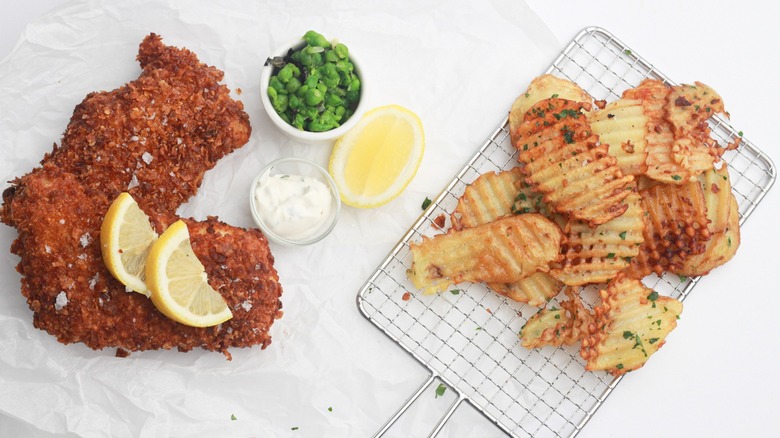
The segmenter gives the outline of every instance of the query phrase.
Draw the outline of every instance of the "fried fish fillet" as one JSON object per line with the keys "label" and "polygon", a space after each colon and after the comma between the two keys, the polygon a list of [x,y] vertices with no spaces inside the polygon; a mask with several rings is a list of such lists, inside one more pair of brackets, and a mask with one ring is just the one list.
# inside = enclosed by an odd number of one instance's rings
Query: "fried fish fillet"
{"label": "fried fish fillet", "polygon": [[426,237],[420,242],[411,244],[412,264],[408,274],[415,287],[425,294],[431,294],[445,290],[449,285],[464,282],[481,282],[512,283],[538,272],[546,272],[549,268],[549,264],[559,258],[560,245],[563,238],[560,228],[553,222],[538,214],[524,214],[499,219],[479,226],[458,231],[453,231],[430,238]]}
{"label": "fried fish fillet", "polygon": [[22,275],[21,289],[33,313],[33,324],[65,343],[81,342],[94,349],[118,347],[118,354],[138,350],[179,348],[183,352],[199,347],[229,355],[228,348],[270,344],[269,326],[281,315],[281,287],[267,241],[259,231],[231,227],[213,217],[201,222],[186,219],[194,251],[203,264],[212,287],[223,296],[235,317],[220,326],[205,328],[186,327],[163,316],[144,295],[126,292],[124,286],[112,277],[102,261],[99,239],[100,224],[111,202],[121,191],[129,190],[160,232],[176,219],[175,209],[195,193],[205,173],[218,159],[247,142],[251,129],[241,103],[230,98],[228,89],[219,83],[223,72],[200,63],[192,52],[163,45],[160,38],[152,33],[140,44],[139,59],[144,70],[139,78],[113,91],[89,94],[76,108],[60,145],[44,158],[42,166],[15,180],[3,194],[2,221],[19,231],[11,250],[22,258],[16,268]]}

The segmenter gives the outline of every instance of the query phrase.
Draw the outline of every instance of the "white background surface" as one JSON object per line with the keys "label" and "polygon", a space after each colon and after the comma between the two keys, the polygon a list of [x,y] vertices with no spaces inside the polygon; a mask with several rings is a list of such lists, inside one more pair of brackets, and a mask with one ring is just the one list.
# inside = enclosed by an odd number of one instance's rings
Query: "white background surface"
{"label": "white background surface", "polygon": [[[780,381],[774,372],[780,358],[773,340],[780,324],[775,309],[780,308],[777,281],[778,263],[773,249],[780,245],[775,216],[780,210],[779,189],[772,190],[742,229],[742,246],[734,261],[702,280],[685,303],[683,318],[667,345],[643,369],[626,377],[582,432],[582,437],[665,436],[776,436],[780,423]],[[777,83],[780,42],[775,29],[780,7],[770,2],[735,2],[727,8],[711,2],[556,2],[529,0],[529,4],[560,42],[537,68],[541,73],[570,39],[585,26],[595,25],[604,27],[678,83],[699,80],[715,88],[723,96],[733,125],[774,160],[780,160],[780,147],[777,143],[776,107],[780,94]],[[28,23],[60,1],[15,2],[13,9],[6,7],[0,19],[0,60],[7,55]],[[368,346],[378,358],[404,354],[396,347],[379,336]],[[22,431],[26,434],[36,433],[33,427],[0,415],[0,435]],[[346,436],[374,428],[333,426]],[[390,215],[377,215],[400,234],[408,224],[394,224]],[[479,415],[465,413],[459,421],[485,422]],[[475,436],[491,436],[490,428],[473,428]],[[394,394],[387,403],[390,409],[404,401]],[[377,255],[394,242],[381,242],[372,254]],[[333,392],[325,404],[350,395]],[[408,392],[420,379],[410,379],[402,385]],[[367,383],[382,376],[352,376]],[[427,154],[426,160],[446,160],[446,156]],[[343,330],[375,330],[369,324]],[[289,295],[284,296],[286,310],[295,303]],[[401,361],[399,367],[413,371],[415,366]],[[451,432],[452,436],[468,436],[471,432]],[[386,418],[372,418],[378,427]],[[469,26],[466,18],[455,25]],[[524,57],[523,53],[506,53],[510,56]],[[226,427],[224,436],[232,436],[231,429]],[[478,141],[488,132],[474,135]],[[249,408],[238,417],[251,415]],[[440,186],[429,190],[435,196]],[[357,312],[353,307],[339,312]],[[316,436],[302,432],[295,436]],[[362,284],[362,278],[349,284]],[[243,429],[239,436],[250,436]],[[332,386],[341,384],[334,378]],[[518,90],[526,85],[518,82]]]}

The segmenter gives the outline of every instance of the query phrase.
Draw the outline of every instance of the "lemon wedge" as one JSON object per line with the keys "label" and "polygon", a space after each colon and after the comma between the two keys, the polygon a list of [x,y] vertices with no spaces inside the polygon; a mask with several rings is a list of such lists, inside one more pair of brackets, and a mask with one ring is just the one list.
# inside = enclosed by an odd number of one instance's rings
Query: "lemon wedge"
{"label": "lemon wedge", "polygon": [[180,323],[195,327],[208,327],[217,325],[231,318],[232,314],[223,297],[208,284],[205,269],[192,250],[189,233],[185,223],[180,220],[171,225],[152,246],[146,264],[146,280],[151,293],[151,299],[158,310],[168,317]]}
{"label": "lemon wedge", "polygon": [[120,194],[111,204],[101,226],[100,238],[102,255],[105,264],[113,276],[131,290],[149,296],[149,292],[145,282],[145,271],[147,256],[152,245],[158,236],[152,227],[149,218],[140,208],[132,196],[125,192]]}
{"label": "lemon wedge", "polygon": [[344,203],[355,207],[368,208],[375,207],[388,203],[402,192],[415,176],[423,157],[425,143],[422,123],[417,115],[408,109],[397,105],[389,105],[376,108],[367,112],[356,125],[336,142],[329,163],[329,171],[339,189],[341,198]]}

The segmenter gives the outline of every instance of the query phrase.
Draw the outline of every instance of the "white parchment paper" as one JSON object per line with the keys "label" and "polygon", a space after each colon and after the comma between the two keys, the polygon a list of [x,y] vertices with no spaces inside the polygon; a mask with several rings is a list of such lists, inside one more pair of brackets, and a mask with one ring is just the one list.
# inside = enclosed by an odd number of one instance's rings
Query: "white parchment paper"
{"label": "white parchment paper", "polygon": [[[233,226],[253,226],[248,208],[249,184],[261,167],[273,159],[289,156],[306,157],[326,166],[331,147],[298,144],[276,132],[260,105],[258,80],[262,63],[275,47],[312,29],[343,42],[360,57],[369,107],[393,103],[409,107],[422,118],[426,135],[426,153],[416,178],[401,196],[386,206],[369,210],[345,207],[335,231],[319,244],[304,248],[272,247],[283,286],[284,317],[273,325],[270,348],[233,349],[230,363],[220,353],[161,351],[135,353],[124,359],[114,357],[115,350],[93,351],[82,345],[64,345],[32,326],[32,314],[20,292],[17,258],[8,251],[17,231],[0,225],[0,288],[0,435],[15,433],[78,436],[300,436],[339,437],[372,435],[425,379],[423,368],[361,316],[354,302],[358,289],[419,215],[423,198],[437,195],[504,118],[512,100],[557,57],[561,45],[523,2],[513,0],[485,2],[305,1],[288,2],[139,0],[131,1],[75,1],[37,20],[28,27],[11,55],[0,64],[0,175],[3,183],[30,171],[61,137],[75,106],[91,91],[113,89],[135,78],[141,72],[135,59],[138,44],[150,31],[162,35],[164,43],[190,48],[205,62],[225,70],[225,82],[244,103],[254,130],[249,144],[223,159],[205,178],[198,195],[180,209],[181,215],[199,218],[215,214]],[[387,436],[424,436],[452,400],[430,392],[420,407],[409,412]],[[488,436],[497,432],[483,417],[467,408],[460,409],[446,430],[453,436]]]}

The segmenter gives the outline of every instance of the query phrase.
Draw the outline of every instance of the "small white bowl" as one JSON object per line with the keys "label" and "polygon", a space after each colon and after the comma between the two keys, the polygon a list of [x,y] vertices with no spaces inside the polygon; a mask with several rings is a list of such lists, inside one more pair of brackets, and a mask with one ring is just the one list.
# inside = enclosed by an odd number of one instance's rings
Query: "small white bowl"
{"label": "small white bowl", "polygon": [[[305,246],[318,242],[326,237],[334,229],[339,217],[341,204],[339,193],[334,181],[326,170],[313,162],[299,158],[284,158],[272,162],[262,169],[253,181],[250,187],[249,200],[252,217],[257,225],[270,241],[287,246]],[[324,223],[312,234],[299,239],[281,236],[272,230],[263,220],[259,213],[255,195],[256,189],[261,179],[266,174],[270,175],[285,174],[312,177],[326,185],[330,192],[331,197],[330,212]]]}
{"label": "small white bowl", "polygon": [[[363,70],[350,47],[349,59],[354,66],[354,71],[358,77],[361,84],[360,98],[354,114],[340,126],[331,130],[322,132],[312,132],[301,130],[285,122],[278,114],[273,107],[268,96],[268,89],[274,66],[267,62],[262,68],[261,75],[260,91],[262,104],[271,121],[285,134],[289,137],[304,143],[315,144],[324,144],[332,142],[346,133],[357,123],[365,110],[365,82]],[[303,39],[298,39],[282,46],[271,54],[270,58],[286,56],[290,49],[296,50],[304,47],[306,43]]]}

